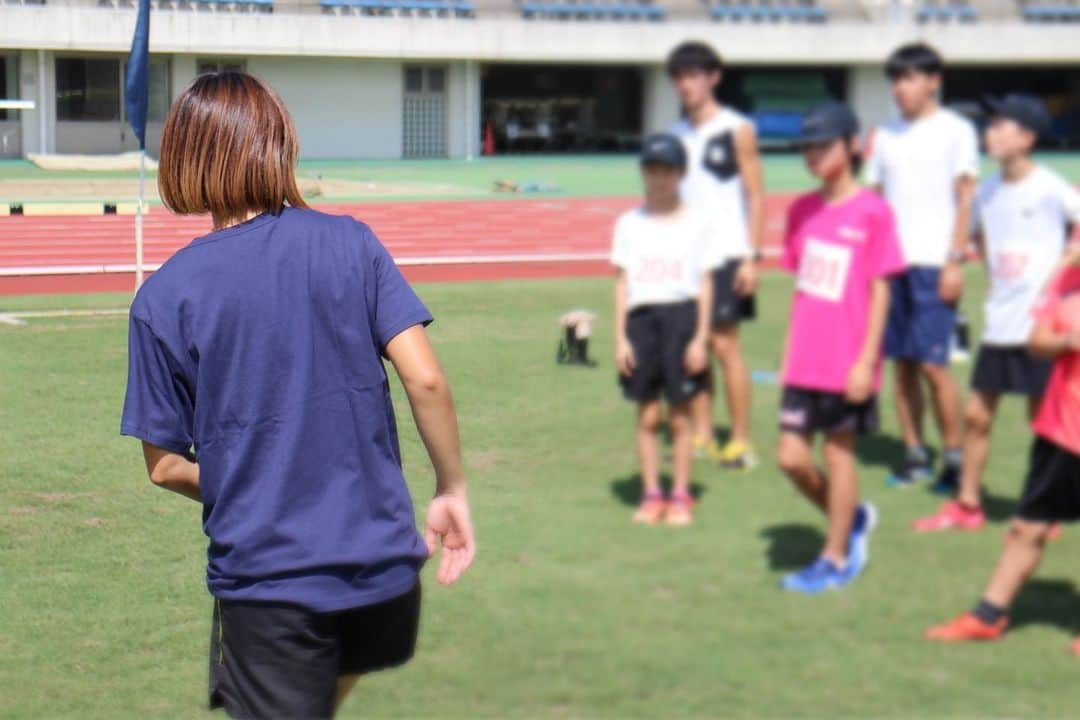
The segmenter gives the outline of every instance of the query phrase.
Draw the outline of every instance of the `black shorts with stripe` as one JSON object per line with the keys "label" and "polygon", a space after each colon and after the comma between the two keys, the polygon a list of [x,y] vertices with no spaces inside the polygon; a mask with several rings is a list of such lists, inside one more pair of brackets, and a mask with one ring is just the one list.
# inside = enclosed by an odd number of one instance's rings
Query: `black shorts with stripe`
{"label": "black shorts with stripe", "polygon": [[735,281],[738,269],[744,261],[743,259],[732,259],[719,268],[713,271],[713,309],[712,328],[717,329],[729,327],[745,321],[753,320],[756,316],[756,301],[754,296],[743,296],[735,291]]}
{"label": "black shorts with stripe", "polygon": [[629,376],[619,376],[619,382],[626,398],[638,402],[651,402],[663,395],[670,404],[684,403],[704,389],[706,373],[689,376],[685,369],[685,352],[697,329],[697,301],[687,301],[679,303],[641,306],[630,311],[627,318],[626,333],[634,352],[635,367]]}
{"label": "black shorts with stripe", "polygon": [[862,435],[877,432],[879,425],[878,405],[876,395],[862,403],[852,403],[841,393],[784,386],[782,391],[779,426],[782,431],[803,434],[812,434],[818,432],[826,434],[853,433]]}

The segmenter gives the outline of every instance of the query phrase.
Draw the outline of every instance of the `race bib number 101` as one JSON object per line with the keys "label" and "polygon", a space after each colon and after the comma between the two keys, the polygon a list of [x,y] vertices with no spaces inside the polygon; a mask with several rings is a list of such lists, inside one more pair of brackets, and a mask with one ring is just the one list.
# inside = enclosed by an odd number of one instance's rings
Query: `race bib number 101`
{"label": "race bib number 101", "polygon": [[815,297],[832,302],[837,302],[842,298],[852,258],[852,250],[848,247],[828,244],[810,238],[805,245],[798,273],[797,286],[799,290]]}

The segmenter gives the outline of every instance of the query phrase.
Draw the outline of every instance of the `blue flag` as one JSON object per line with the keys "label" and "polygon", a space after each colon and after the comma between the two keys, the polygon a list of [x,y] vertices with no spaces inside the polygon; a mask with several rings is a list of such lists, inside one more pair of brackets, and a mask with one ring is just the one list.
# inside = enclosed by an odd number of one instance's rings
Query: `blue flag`
{"label": "blue flag", "polygon": [[137,17],[130,54],[128,60],[125,75],[125,109],[128,120],[139,142],[140,149],[145,149],[145,134],[147,121],[149,94],[149,38],[150,4],[149,0],[138,0]]}

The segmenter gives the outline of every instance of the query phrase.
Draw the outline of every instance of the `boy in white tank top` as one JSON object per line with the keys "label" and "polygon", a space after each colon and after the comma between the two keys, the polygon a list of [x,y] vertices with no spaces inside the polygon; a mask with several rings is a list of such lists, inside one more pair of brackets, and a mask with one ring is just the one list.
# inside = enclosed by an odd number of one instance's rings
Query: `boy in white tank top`
{"label": "boy in white tank top", "polygon": [[1066,225],[1080,223],[1080,194],[1074,186],[1050,170],[1035,163],[1030,156],[1040,135],[1048,133],[1052,122],[1044,101],[1028,95],[1010,95],[987,101],[993,116],[984,136],[988,154],[1000,162],[1000,171],[982,182],[977,193],[971,235],[982,248],[990,279],[990,287],[985,306],[985,329],[971,381],[972,391],[967,404],[963,462],[959,490],[955,498],[944,503],[936,514],[914,521],[915,531],[978,530],[987,522],[981,503],[981,479],[989,458],[991,430],[1001,396],[1011,394],[1027,398],[1029,417],[1035,418],[1051,373],[1051,360],[1033,356],[1026,346],[1033,327],[1032,310],[1064,252],[1067,239]]}
{"label": "boy in white tank top", "polygon": [[719,360],[723,373],[731,431],[729,442],[720,449],[713,434],[713,382],[693,403],[695,453],[699,456],[708,455],[725,467],[748,469],[758,464],[749,435],[751,398],[750,376],[739,344],[739,324],[755,316],[754,296],[764,227],[764,186],[754,127],[745,116],[719,104],[713,95],[722,77],[722,61],[713,49],[703,43],[689,42],[677,46],[668,57],[667,70],[686,116],[671,129],[683,142],[688,158],[688,170],[680,188],[683,200],[691,207],[708,214],[716,228],[715,243],[725,262],[714,274],[714,296],[709,347]]}

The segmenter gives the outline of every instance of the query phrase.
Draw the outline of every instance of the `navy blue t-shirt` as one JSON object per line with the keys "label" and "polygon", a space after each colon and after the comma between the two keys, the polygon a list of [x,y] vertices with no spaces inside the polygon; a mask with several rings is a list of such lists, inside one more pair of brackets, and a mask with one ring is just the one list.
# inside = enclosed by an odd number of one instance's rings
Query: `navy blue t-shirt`
{"label": "navy blue t-shirt", "polygon": [[290,602],[323,613],[377,603],[411,590],[426,554],[402,471],[397,432],[383,360],[385,346],[400,332],[433,319],[369,228],[353,219],[288,207],[194,240],[149,277],[130,308],[129,376],[120,432],[180,454],[194,448],[199,466],[204,530],[209,538],[207,580],[211,594],[224,599]]}

